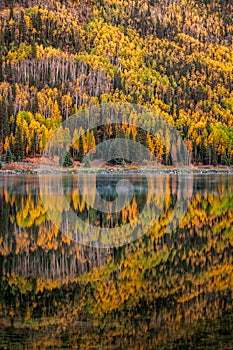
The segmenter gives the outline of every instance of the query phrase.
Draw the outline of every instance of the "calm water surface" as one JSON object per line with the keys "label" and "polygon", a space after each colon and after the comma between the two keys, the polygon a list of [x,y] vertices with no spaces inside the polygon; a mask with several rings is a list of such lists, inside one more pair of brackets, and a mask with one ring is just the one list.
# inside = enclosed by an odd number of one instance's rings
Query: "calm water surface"
{"label": "calm water surface", "polygon": [[[144,176],[126,175],[127,180],[132,183],[133,195],[123,209],[110,215],[92,207],[98,194],[103,200],[113,203],[117,196],[116,185],[121,177],[98,175],[84,176],[82,194],[78,186],[80,179],[76,175],[63,176],[56,179],[50,175],[45,177],[50,187],[46,203],[43,199],[43,192],[37,176],[12,176],[0,176],[0,349],[190,349],[232,349],[233,343],[233,253],[233,175],[195,175],[192,179],[186,175],[189,204],[183,202],[176,175],[154,175],[149,178],[150,188]],[[150,217],[157,217],[152,228],[136,240],[122,247],[102,249],[79,244],[68,235],[63,235],[59,230],[66,212],[70,206],[78,217],[90,224],[110,228],[133,223],[146,206]],[[94,236],[89,243],[95,245],[108,238]],[[128,228],[122,237],[118,237],[118,242],[133,235]],[[85,190],[90,193],[89,204],[85,199]],[[174,208],[177,202],[183,203],[174,214]],[[174,230],[167,230],[168,217]],[[182,210],[187,212],[181,221]],[[61,196],[59,189],[66,195]]]}

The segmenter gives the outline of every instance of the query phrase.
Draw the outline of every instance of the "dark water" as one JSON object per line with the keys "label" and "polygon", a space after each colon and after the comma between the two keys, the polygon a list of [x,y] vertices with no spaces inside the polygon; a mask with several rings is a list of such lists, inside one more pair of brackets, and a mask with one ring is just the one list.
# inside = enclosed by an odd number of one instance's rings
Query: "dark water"
{"label": "dark water", "polygon": [[[128,175],[125,179],[131,182],[132,197],[123,185],[120,189],[129,201],[125,207],[110,214],[101,211],[102,200],[111,203],[109,209],[118,197],[117,186],[120,177],[89,175],[80,179],[76,176],[51,177],[45,176],[44,183],[50,186],[42,187],[37,176],[0,176],[0,349],[194,349],[233,349],[233,301],[232,297],[233,281],[233,175],[197,175],[193,177],[184,175],[181,181],[174,175],[151,175],[148,180],[142,176]],[[110,229],[124,226],[116,240],[118,247],[98,248],[109,241],[113,237],[95,234],[81,240],[87,245],[79,244],[81,235],[63,234],[58,230],[63,228],[69,208],[87,224]],[[153,226],[146,231],[144,223],[149,221],[154,218]],[[135,235],[137,226],[143,231]],[[82,192],[77,185],[82,181]],[[141,213],[142,221],[136,221]],[[128,244],[120,245],[127,240]]]}

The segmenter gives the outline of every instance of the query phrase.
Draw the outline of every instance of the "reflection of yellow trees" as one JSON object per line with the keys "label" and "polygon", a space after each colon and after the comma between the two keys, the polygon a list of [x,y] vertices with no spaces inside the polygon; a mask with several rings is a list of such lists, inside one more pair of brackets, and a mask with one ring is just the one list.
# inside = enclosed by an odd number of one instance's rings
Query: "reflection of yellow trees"
{"label": "reflection of yellow trees", "polygon": [[46,217],[46,211],[42,203],[41,199],[39,199],[37,203],[35,203],[33,197],[29,194],[28,196],[23,199],[20,206],[22,205],[21,210],[17,211],[16,218],[17,225],[20,227],[30,227],[34,224],[39,226],[45,219]]}
{"label": "reflection of yellow trees", "polygon": [[[31,191],[31,182],[25,184],[25,195],[18,199],[15,193],[8,190],[5,186],[1,192],[5,202],[11,206],[15,206],[16,211],[15,218],[11,214],[10,219],[12,223],[16,222],[19,227],[23,229],[17,236],[18,251],[27,246],[26,242],[29,238],[25,229],[34,226],[38,226],[38,245],[43,247],[43,249],[57,249],[57,245],[56,240],[58,236],[58,230],[61,224],[63,212],[67,212],[71,206],[78,214],[87,213],[94,221],[92,222],[98,225],[100,219],[98,213],[92,211],[96,196],[96,175],[86,175],[74,176],[69,179],[65,177],[58,175],[52,178],[47,176],[43,177],[43,185],[40,196],[34,197]],[[111,214],[106,214],[105,219],[105,227],[112,227],[131,222],[130,228],[126,226],[122,228],[122,233],[126,239],[132,234],[132,230],[140,225],[144,220],[156,217],[155,207],[159,209],[160,215],[160,220],[155,222],[153,230],[152,240],[157,239],[165,234],[165,229],[170,220],[175,223],[178,218],[179,213],[174,213],[172,201],[172,196],[176,196],[179,201],[181,194],[177,184],[177,177],[164,176],[160,175],[155,177],[151,176],[148,180],[150,190],[147,194],[146,200],[147,206],[140,219],[138,217],[140,213],[140,203],[134,198],[120,213],[114,222]],[[212,229],[212,234],[218,233],[226,227],[229,231],[221,233],[226,236],[231,240],[230,229],[233,215],[231,211],[232,200],[231,197],[225,195],[225,191],[224,187],[218,185],[215,190],[217,190],[217,196],[206,191],[203,193],[197,193],[193,196],[184,220],[180,224],[180,228],[188,227],[192,234],[194,228],[202,228],[203,235],[203,225],[208,224]],[[227,219],[216,220],[216,216],[227,212]],[[46,224],[49,219],[53,220],[54,225]],[[66,243],[70,242],[70,237],[63,238]],[[68,184],[71,179],[72,186],[66,186],[66,180]],[[81,184],[82,189],[78,186]],[[64,190],[65,197],[62,190]]]}
{"label": "reflection of yellow trees", "polygon": [[[43,199],[45,207],[47,211],[57,210],[57,212],[60,212],[69,210],[71,202],[72,202],[74,209],[81,212],[85,209],[89,209],[95,199],[95,195],[96,185],[95,181],[96,177],[95,175],[91,175],[87,176],[83,175],[75,176],[75,174],[72,178],[72,185],[74,189],[68,189],[68,191],[65,190],[66,181],[64,176],[60,175],[56,175],[55,177],[51,178],[46,176],[41,179],[41,183],[44,185],[41,188],[41,196]],[[81,193],[78,186],[78,180],[82,183],[83,192]],[[61,198],[63,197],[64,192],[65,194],[65,198]],[[91,205],[86,205],[85,203],[89,203]],[[88,202],[84,199],[88,198]]]}
{"label": "reflection of yellow trees", "polygon": [[[15,290],[22,295],[27,295],[28,300],[24,319],[25,325],[29,324],[36,313],[37,307],[44,308],[39,321],[35,321],[35,329],[38,325],[48,327],[56,323],[56,334],[73,324],[80,318],[87,314],[94,319],[96,328],[109,319],[116,325],[115,331],[106,326],[104,333],[107,337],[122,336],[122,328],[129,338],[133,336],[128,323],[128,313],[137,318],[140,325],[137,332],[139,345],[148,329],[145,321],[146,317],[150,317],[150,323],[155,329],[162,321],[166,325],[162,332],[158,329],[153,344],[159,344],[165,339],[169,339],[172,335],[178,340],[201,317],[215,318],[225,309],[231,310],[232,303],[223,306],[221,295],[233,292],[233,276],[231,247],[233,243],[232,181],[230,177],[225,181],[225,187],[217,185],[212,186],[209,179],[204,188],[193,194],[186,216],[173,233],[166,235],[167,217],[172,211],[172,195],[178,194],[175,178],[171,183],[166,175],[153,181],[153,189],[147,198],[148,204],[153,201],[159,206],[162,198],[157,188],[162,188],[165,193],[165,203],[160,218],[148,233],[130,245],[116,251],[114,256],[110,249],[103,255],[99,251],[77,245],[68,236],[62,236],[41,210],[41,200],[30,194],[30,187],[25,185],[28,195],[19,201],[17,194],[12,194],[10,189],[6,187],[0,191],[1,200],[8,206],[15,206],[18,226],[12,224],[7,232],[3,230],[0,237],[0,251],[4,261],[4,282],[11,290]],[[82,203],[76,177],[73,177],[74,188],[65,191],[68,203],[81,212],[85,212],[89,208]],[[128,208],[122,212],[122,220],[134,220],[140,204],[134,197]],[[63,290],[68,291],[73,295],[73,301],[65,301],[55,297],[56,293]],[[32,226],[28,225],[27,219],[37,208],[43,218],[42,223],[38,225],[38,213]],[[52,307],[48,309],[43,305],[38,297],[41,293],[52,299]],[[161,300],[159,308],[147,315],[141,314],[157,300]],[[82,338],[85,344],[92,344],[96,337],[94,327],[92,340],[88,339],[88,330],[83,330]],[[19,309],[13,307],[5,312],[9,317],[14,313],[17,326],[19,315]],[[12,253],[14,258],[9,272],[7,263]],[[56,210],[66,210],[66,205],[59,203]],[[173,304],[169,308],[164,300],[172,300]],[[85,178],[86,184],[90,186],[91,179]],[[142,310],[144,301],[147,306]],[[75,288],[80,288],[75,292]]]}

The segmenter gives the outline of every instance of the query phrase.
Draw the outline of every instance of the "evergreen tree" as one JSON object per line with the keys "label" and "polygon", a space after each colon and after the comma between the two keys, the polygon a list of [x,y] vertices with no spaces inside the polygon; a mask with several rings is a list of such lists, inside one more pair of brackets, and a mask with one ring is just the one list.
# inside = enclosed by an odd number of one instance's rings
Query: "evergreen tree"
{"label": "evergreen tree", "polygon": [[26,23],[24,17],[24,13],[22,10],[21,13],[19,25],[19,29],[21,37],[21,39],[23,42],[26,41],[26,37],[27,29]]}
{"label": "evergreen tree", "polygon": [[[130,147],[129,150],[129,161],[131,162],[136,160],[137,155],[135,147]],[[133,133],[131,129],[129,135],[129,140],[134,141]],[[136,140],[135,138],[135,142],[137,142]]]}
{"label": "evergreen tree", "polygon": [[8,163],[13,162],[14,160],[14,156],[9,146],[6,151],[5,158],[5,162]]}
{"label": "evergreen tree", "polygon": [[91,167],[89,155],[88,157],[87,155],[84,159],[84,168],[90,168]]}
{"label": "evergreen tree", "polygon": [[221,164],[224,165],[228,165],[229,166],[230,165],[229,160],[225,152],[223,152],[221,156]]}
{"label": "evergreen tree", "polygon": [[14,153],[17,161],[22,161],[24,157],[24,150],[23,139],[22,130],[20,126],[18,126],[16,130],[15,142],[14,149]]}
{"label": "evergreen tree", "polygon": [[115,142],[116,142],[116,146],[115,146],[118,150],[118,161],[120,164],[124,164],[126,160],[129,160],[129,152],[127,139],[124,131],[123,131],[121,127],[117,132]]}
{"label": "evergreen tree", "polygon": [[81,136],[79,140],[79,144],[78,159],[81,163],[82,162],[84,155],[84,147],[83,136]]}
{"label": "evergreen tree", "polygon": [[212,165],[216,166],[218,164],[218,160],[217,153],[215,148],[213,148],[212,151]]}
{"label": "evergreen tree", "polygon": [[110,144],[109,150],[109,154],[108,156],[110,160],[109,161],[110,164],[118,164],[122,161],[120,160],[119,162],[118,154],[117,150],[118,148],[116,140],[117,139],[113,140]]}
{"label": "evergreen tree", "polygon": [[[142,163],[143,159],[143,153],[142,149],[143,145],[142,146],[141,139],[142,135],[138,132],[136,135],[135,141],[137,142],[138,146],[137,154],[136,155],[136,159],[139,164]],[[143,141],[144,143],[144,140]]]}
{"label": "evergreen tree", "polygon": [[72,166],[73,165],[73,161],[71,155],[71,153],[69,152],[67,152],[61,156],[60,159],[60,165],[64,167]]}
{"label": "evergreen tree", "polygon": [[0,54],[0,82],[4,81],[3,80],[3,66],[1,52]]}

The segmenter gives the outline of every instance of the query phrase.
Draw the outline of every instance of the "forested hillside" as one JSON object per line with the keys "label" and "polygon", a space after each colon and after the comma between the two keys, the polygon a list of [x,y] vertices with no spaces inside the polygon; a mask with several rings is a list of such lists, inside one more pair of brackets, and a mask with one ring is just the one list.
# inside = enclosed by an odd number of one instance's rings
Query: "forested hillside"
{"label": "forested hillside", "polygon": [[[134,0],[73,0],[16,0],[0,0],[0,156],[4,159],[22,160],[26,156],[40,155],[49,137],[57,126],[75,112],[83,108],[110,101],[126,101],[143,105],[158,112],[172,123],[182,135],[192,155],[192,164],[233,165],[233,48],[232,44],[233,26],[233,0],[152,0],[148,1]],[[154,146],[153,153],[161,155],[161,148]],[[95,143],[99,142],[99,135],[95,133]],[[79,144],[87,141],[77,143],[76,151],[80,153]],[[89,147],[83,147],[87,153]],[[147,140],[151,141],[147,134]]]}

